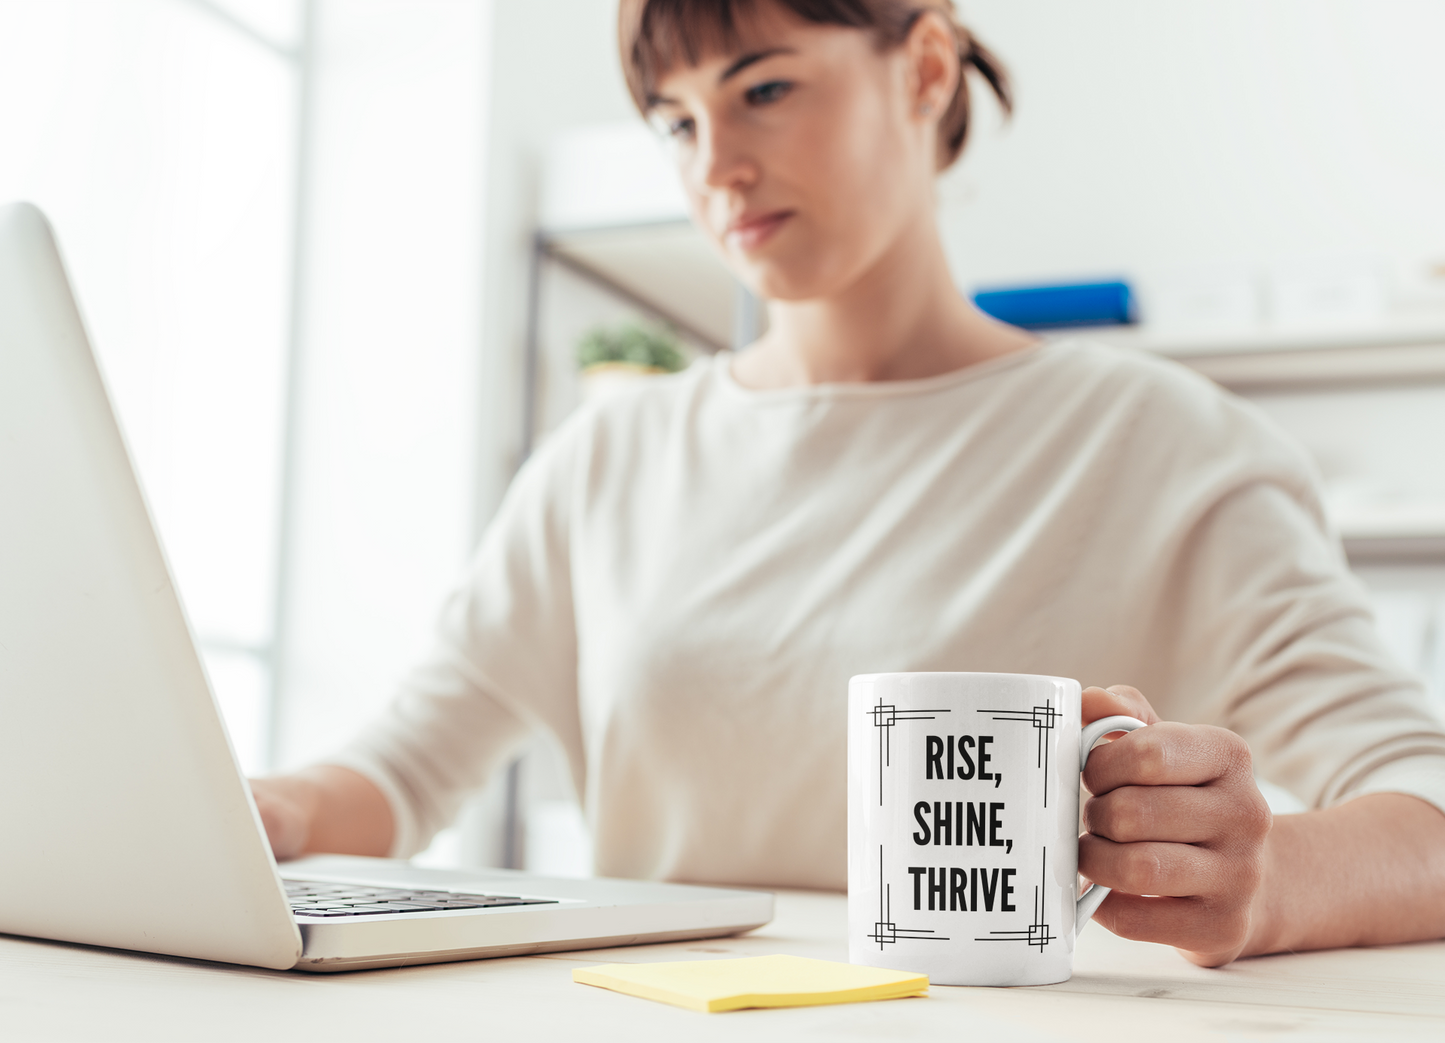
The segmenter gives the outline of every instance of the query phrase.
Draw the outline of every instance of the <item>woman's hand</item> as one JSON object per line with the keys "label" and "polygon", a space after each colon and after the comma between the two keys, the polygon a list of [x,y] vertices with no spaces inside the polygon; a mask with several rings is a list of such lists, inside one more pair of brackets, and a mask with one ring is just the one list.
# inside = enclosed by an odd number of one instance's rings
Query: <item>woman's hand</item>
{"label": "woman's hand", "polygon": [[1116,686],[1111,689],[1089,688],[1083,692],[1083,723],[1118,714],[1134,716],[1151,725],[1093,750],[1083,777],[1092,795],[1083,808],[1087,834],[1080,839],[1079,871],[1090,880],[1114,889],[1093,917],[1121,937],[1175,945],[1190,962],[1215,967],[1233,960],[1249,946],[1265,869],[1265,846],[1273,822],[1269,808],[1254,782],[1249,748],[1242,738],[1222,728],[1161,722],[1146,699],[1135,688]]}
{"label": "woman's hand", "polygon": [[331,765],[317,765],[289,775],[250,780],[253,796],[276,859],[285,860],[319,852],[385,856],[392,847],[395,826],[391,807],[382,792],[369,779],[350,769]]}
{"label": "woman's hand", "polygon": [[250,780],[253,797],[275,857],[282,861],[298,857],[306,850],[311,830],[310,822],[311,810],[304,794],[299,792],[294,778],[283,776]]}

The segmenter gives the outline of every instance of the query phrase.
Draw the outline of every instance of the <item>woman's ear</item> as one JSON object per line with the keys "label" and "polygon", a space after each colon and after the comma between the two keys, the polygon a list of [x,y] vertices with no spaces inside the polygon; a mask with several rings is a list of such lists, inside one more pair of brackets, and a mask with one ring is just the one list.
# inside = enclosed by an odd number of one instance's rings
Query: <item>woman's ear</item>
{"label": "woman's ear", "polygon": [[939,12],[930,10],[922,13],[914,24],[904,45],[909,65],[911,98],[916,116],[934,124],[945,114],[953,100],[962,74],[957,41],[953,28]]}

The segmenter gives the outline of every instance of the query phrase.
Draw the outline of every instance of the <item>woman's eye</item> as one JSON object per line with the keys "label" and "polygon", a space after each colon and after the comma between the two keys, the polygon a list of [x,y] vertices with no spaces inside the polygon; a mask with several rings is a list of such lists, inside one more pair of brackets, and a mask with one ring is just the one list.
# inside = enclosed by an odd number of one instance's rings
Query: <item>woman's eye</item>
{"label": "woman's eye", "polygon": [[785,81],[771,81],[749,88],[744,95],[749,104],[756,105],[767,105],[780,100],[792,90],[793,85]]}
{"label": "woman's eye", "polygon": [[695,126],[694,120],[687,117],[659,119],[654,122],[664,137],[674,139],[686,139],[692,136]]}

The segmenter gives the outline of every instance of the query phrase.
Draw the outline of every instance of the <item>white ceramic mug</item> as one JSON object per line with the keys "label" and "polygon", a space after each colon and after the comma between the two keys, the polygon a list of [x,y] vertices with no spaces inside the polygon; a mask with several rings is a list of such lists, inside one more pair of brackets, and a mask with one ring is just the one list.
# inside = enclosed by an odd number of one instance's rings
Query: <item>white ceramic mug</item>
{"label": "white ceramic mug", "polygon": [[974,673],[895,673],[854,676],[849,685],[849,950],[852,963],[926,973],[935,985],[1035,985],[1061,982],[1070,978],[1075,937],[1109,891],[1097,885],[1077,897],[1079,777],[1092,745],[1107,733],[1144,727],[1144,721],[1120,716],[1099,720],[1080,732],[1081,685],[1073,679],[1034,675]]}

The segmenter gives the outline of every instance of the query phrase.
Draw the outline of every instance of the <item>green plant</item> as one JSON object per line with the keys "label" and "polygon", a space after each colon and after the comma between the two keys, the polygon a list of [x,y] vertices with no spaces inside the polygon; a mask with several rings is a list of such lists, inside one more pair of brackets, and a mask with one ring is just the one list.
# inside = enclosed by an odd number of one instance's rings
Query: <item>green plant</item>
{"label": "green plant", "polygon": [[578,343],[576,351],[577,363],[583,369],[605,363],[624,363],[671,372],[679,371],[687,366],[680,339],[670,328],[634,321],[610,326],[600,325],[588,331]]}

